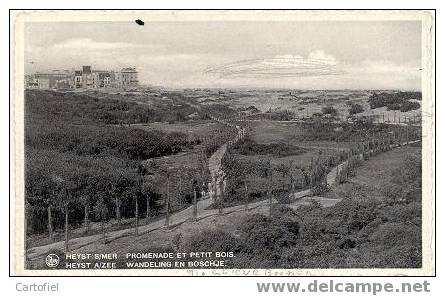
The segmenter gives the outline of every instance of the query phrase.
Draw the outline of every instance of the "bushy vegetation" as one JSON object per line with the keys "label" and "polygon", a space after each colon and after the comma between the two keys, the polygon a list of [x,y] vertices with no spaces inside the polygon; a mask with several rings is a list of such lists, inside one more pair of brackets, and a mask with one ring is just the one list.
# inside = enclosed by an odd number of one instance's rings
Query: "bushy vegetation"
{"label": "bushy vegetation", "polygon": [[[416,110],[420,108],[421,106],[418,102],[406,101],[401,104],[399,110],[402,112],[407,112],[412,110]],[[392,109],[390,110],[395,110],[393,109]],[[388,109],[390,109],[389,107]]]}
{"label": "bushy vegetation", "polygon": [[225,155],[222,160],[223,169],[226,174],[226,188],[225,205],[243,203],[266,198],[271,196],[283,203],[290,203],[289,193],[321,184],[325,182],[329,168],[343,159],[341,157],[327,156],[321,156],[317,159],[313,159],[310,164],[302,166],[291,161],[286,164],[272,164],[270,155],[263,157],[245,157],[238,154],[236,149],[230,149]]}
{"label": "bushy vegetation", "polygon": [[237,132],[236,128],[230,127],[226,125],[221,125],[212,133],[211,137],[202,143],[204,145],[205,149],[206,156],[210,157],[216,150],[224,144],[231,140],[232,140],[236,137],[237,133]]}
{"label": "bushy vegetation", "polygon": [[352,104],[349,109],[349,114],[352,115],[364,112],[364,109],[362,105],[358,104]]}
{"label": "bushy vegetation", "polygon": [[220,229],[212,230],[205,230],[190,237],[184,244],[184,250],[202,251],[235,252],[235,259],[228,260],[231,268],[247,267],[252,268],[276,267],[275,263],[280,258],[283,248],[293,247],[296,244],[301,226],[298,217],[293,211],[286,207],[280,206],[274,206],[271,217],[269,217],[259,214],[248,215],[241,224],[239,231],[241,235],[236,237],[231,234]]}
{"label": "bushy vegetation", "polygon": [[216,252],[236,252],[241,250],[242,243],[240,241],[229,234],[219,229],[215,230],[204,230],[203,232],[197,233],[193,235],[184,243],[182,247],[187,251],[192,252],[207,252],[211,251]]}
{"label": "bushy vegetation", "polygon": [[282,121],[289,121],[294,119],[295,117],[295,113],[289,110],[280,110],[276,111],[268,110],[268,111],[264,113],[255,114],[249,118],[254,119],[258,119],[262,120],[263,119],[267,120]]}
{"label": "bushy vegetation", "polygon": [[[63,217],[66,204],[70,204],[69,210],[70,225],[74,226],[82,224],[85,218],[84,213],[88,211],[90,221],[108,221],[115,212],[114,197],[118,197],[124,205],[121,217],[131,217],[134,213],[134,198],[138,198],[141,205],[148,201],[144,197],[144,193],[141,181],[142,176],[138,170],[137,163],[112,156],[95,157],[91,156],[79,156],[70,152],[62,153],[51,150],[28,149],[25,156],[26,163],[25,172],[25,191],[26,201],[29,205],[28,213],[29,233],[41,233],[48,230],[48,220],[47,209],[51,206],[53,219],[51,226],[55,229],[62,229],[64,225]],[[152,195],[150,203],[153,210],[159,210],[156,201],[159,197]]]}
{"label": "bushy vegetation", "polygon": [[253,114],[255,113],[259,113],[260,111],[259,109],[252,105],[251,106],[245,107],[243,107],[239,108],[239,111],[242,111]]}
{"label": "bushy vegetation", "polygon": [[401,167],[394,168],[392,183],[414,189],[414,198],[404,198],[405,192],[399,192],[400,198],[376,199],[369,196],[366,186],[355,184],[344,192],[343,200],[331,207],[323,208],[316,202],[306,206],[300,206],[297,210],[281,205],[273,205],[271,215],[253,214],[247,217],[237,225],[236,231],[210,230],[190,238],[189,244],[198,249],[212,248],[212,243],[216,243],[221,248],[235,252],[235,257],[229,261],[234,268],[420,268],[422,264],[422,215],[421,194],[418,190],[421,186],[421,155],[410,155],[403,162]]}
{"label": "bushy vegetation", "polygon": [[201,108],[201,112],[208,115],[226,119],[228,118],[237,116],[238,114],[237,110],[231,108],[226,105],[222,104],[211,104],[209,105],[204,106]]}
{"label": "bushy vegetation", "polygon": [[301,127],[302,133],[299,133],[294,136],[294,140],[305,141],[321,141],[344,142],[359,142],[368,141],[372,138],[380,137],[390,139],[391,139],[395,133],[397,137],[404,137],[404,139],[418,139],[420,134],[420,129],[415,127],[401,127],[382,124],[379,125],[375,124],[368,120],[360,118],[350,123],[334,123],[321,120],[315,120],[312,122],[301,123]]}
{"label": "bushy vegetation", "polygon": [[341,184],[341,183],[345,182],[349,179],[348,178],[352,177],[356,175],[356,169],[361,165],[363,161],[362,160],[359,156],[352,156],[345,165],[338,173],[336,177],[336,182]]}
{"label": "bushy vegetation", "polygon": [[329,115],[333,117],[337,115],[338,113],[338,111],[332,106],[326,106],[322,108],[322,114],[327,115]]}
{"label": "bushy vegetation", "polygon": [[268,118],[271,120],[285,121],[289,121],[293,119],[295,116],[295,115],[292,111],[286,110],[279,110],[281,111],[272,112],[268,114]]}
{"label": "bushy vegetation", "polygon": [[249,155],[268,155],[278,157],[283,157],[293,155],[297,155],[306,152],[306,149],[283,143],[259,144],[254,141],[250,138],[245,138],[244,140],[238,143],[232,147],[235,153],[248,156]]}
{"label": "bushy vegetation", "polygon": [[173,100],[167,100],[150,105],[131,101],[120,95],[94,96],[94,95],[58,92],[37,90],[26,90],[26,107],[25,114],[26,118],[31,120],[39,118],[49,122],[56,122],[61,120],[65,120],[80,124],[91,121],[106,124],[127,124],[157,122],[168,122],[183,121],[197,110],[189,105]]}
{"label": "bushy vegetation", "polygon": [[346,199],[331,208],[321,208],[317,205],[305,206],[296,211],[285,207],[279,213],[273,212],[271,217],[259,214],[252,215],[240,224],[237,232],[241,234],[237,237],[229,233],[220,230],[216,233],[209,231],[191,239],[193,245],[200,250],[211,246],[210,242],[214,242],[228,250],[235,252],[235,258],[230,260],[232,268],[417,268],[421,267],[421,206],[419,202],[399,205],[396,210],[393,206],[377,200],[362,200]]}
{"label": "bushy vegetation", "polygon": [[384,92],[382,93],[373,93],[368,100],[370,105],[371,109],[382,107],[387,107],[388,110],[399,110],[403,112],[406,112],[411,110],[415,110],[420,108],[420,104],[416,101],[410,101],[413,100],[421,100],[422,96],[421,92],[402,92],[388,93]]}
{"label": "bushy vegetation", "polygon": [[[190,139],[187,134],[176,132],[148,131],[114,123],[141,123],[159,119],[162,110],[158,113],[144,105],[120,100],[93,97],[88,95],[47,91],[25,91],[25,195],[27,206],[28,234],[35,234],[64,228],[64,215],[68,214],[70,227],[85,226],[86,232],[90,221],[107,221],[113,218],[118,219],[139,216],[157,215],[164,210],[164,191],[157,187],[150,180],[155,173],[165,181],[167,173],[144,166],[143,161],[157,157],[172,155],[200,143],[200,138]],[[182,185],[180,195],[190,203],[192,192],[188,183]],[[203,170],[195,165],[195,171],[187,172],[191,181],[196,180]],[[171,193],[174,197],[177,193],[172,185]],[[183,108],[179,105],[177,111],[182,112]]]}
{"label": "bushy vegetation", "polygon": [[92,125],[73,125],[66,122],[55,125],[29,125],[26,127],[25,146],[36,149],[47,149],[56,150],[60,152],[73,152],[78,155],[90,155],[94,156],[109,155],[134,160],[140,160],[167,155],[179,152],[185,147],[194,145],[199,143],[199,139],[197,142],[189,142],[186,134],[174,132],[172,133],[167,133],[160,131],[146,131],[138,129],[123,127]]}
{"label": "bushy vegetation", "polygon": [[421,197],[422,180],[421,175],[422,171],[421,160],[421,155],[411,154],[406,156],[402,167],[398,171],[393,171],[391,176],[392,184],[384,189],[387,200],[387,202],[392,204],[397,203],[404,203],[409,202],[420,201]]}

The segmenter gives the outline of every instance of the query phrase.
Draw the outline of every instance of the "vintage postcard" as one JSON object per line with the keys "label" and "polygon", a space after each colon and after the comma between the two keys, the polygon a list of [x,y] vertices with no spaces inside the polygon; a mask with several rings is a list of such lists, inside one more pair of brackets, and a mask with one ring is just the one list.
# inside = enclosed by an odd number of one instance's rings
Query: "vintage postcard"
{"label": "vintage postcard", "polygon": [[11,11],[11,98],[13,137],[11,216],[11,275],[207,276],[412,275],[435,275],[435,133],[434,11],[398,10],[374,11],[361,10],[189,11],[69,10]]}

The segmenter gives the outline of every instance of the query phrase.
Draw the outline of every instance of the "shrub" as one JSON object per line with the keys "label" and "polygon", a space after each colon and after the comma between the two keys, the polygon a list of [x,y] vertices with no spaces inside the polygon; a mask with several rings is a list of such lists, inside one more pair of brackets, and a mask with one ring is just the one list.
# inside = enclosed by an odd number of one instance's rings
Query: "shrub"
{"label": "shrub", "polygon": [[233,146],[234,151],[242,155],[272,155],[280,157],[284,157],[292,155],[298,155],[306,152],[306,149],[283,143],[259,144],[252,140],[247,137],[245,140]]}
{"label": "shrub", "polygon": [[336,116],[338,112],[337,111],[333,106],[326,106],[322,108],[322,114],[327,115]]}
{"label": "shrub", "polygon": [[419,103],[418,102],[406,101],[401,104],[400,109],[401,112],[405,112],[413,110],[416,110],[420,108],[421,107]]}
{"label": "shrub", "polygon": [[380,209],[379,214],[383,220],[391,222],[410,223],[412,222],[417,225],[421,226],[422,211],[422,207],[421,203],[417,202],[413,202],[408,204],[399,204],[389,205],[384,207]]}
{"label": "shrub", "polygon": [[279,262],[279,266],[283,268],[295,268],[302,267],[307,259],[307,256],[303,248],[298,246],[294,248],[285,249],[282,254]]}
{"label": "shrub", "polygon": [[279,254],[282,248],[295,245],[300,227],[299,223],[293,215],[292,210],[286,210],[283,208],[277,208],[271,218],[258,214],[251,215],[245,220],[241,226],[247,250],[251,253],[263,253],[263,251],[270,254]]}
{"label": "shrub", "polygon": [[351,156],[353,157],[350,157],[347,167],[348,175],[349,177],[354,176],[356,175],[356,171],[357,169],[363,162],[361,159],[356,156]]}
{"label": "shrub", "polygon": [[26,126],[25,137],[25,143],[27,147],[31,148],[56,150],[60,152],[68,152],[72,151],[79,155],[89,155],[98,156],[113,155],[118,157],[139,160],[180,152],[184,147],[188,146],[187,135],[178,132],[168,134],[161,131],[146,131],[138,129],[122,127],[106,127],[93,125],[81,126],[71,125],[68,123],[58,126],[44,125],[30,125]]}
{"label": "shrub", "polygon": [[401,167],[394,170],[393,169],[391,183],[382,189],[387,199],[387,202],[391,204],[396,203],[408,203],[414,201],[420,201],[421,199],[422,178],[421,155],[409,154],[405,158]]}
{"label": "shrub", "polygon": [[376,204],[366,204],[364,205],[360,205],[351,210],[349,214],[346,222],[349,233],[361,231],[360,230],[364,227],[370,223],[375,219],[376,215]]}
{"label": "shrub", "polygon": [[196,252],[207,252],[211,251],[216,252],[237,252],[241,250],[242,244],[237,238],[230,234],[222,230],[218,229],[214,230],[210,229],[207,229],[195,234],[186,239],[183,245],[185,251]]}
{"label": "shrub", "polygon": [[411,104],[410,100],[421,100],[422,96],[420,92],[402,92],[388,93],[385,92],[381,93],[373,93],[368,100],[368,102],[370,105],[371,109],[382,107],[387,107],[391,110],[400,110],[404,104],[403,110],[413,108],[417,109],[421,106],[417,103],[415,104]]}
{"label": "shrub", "polygon": [[276,194],[274,194],[275,199],[281,204],[289,204],[293,201],[292,200],[290,193],[286,191]]}
{"label": "shrub", "polygon": [[379,260],[379,266],[384,266],[390,268],[422,268],[422,249],[420,245],[398,245],[394,247],[380,252]]}
{"label": "shrub", "polygon": [[387,247],[392,247],[400,245],[407,245],[416,246],[421,244],[421,228],[414,225],[410,225],[403,223],[392,222],[388,222],[381,225],[368,239],[375,244],[378,244]]}
{"label": "shrub", "polygon": [[359,104],[355,104],[351,105],[351,106],[349,110],[349,114],[352,115],[364,112],[364,108]]}
{"label": "shrub", "polygon": [[311,194],[314,196],[323,196],[330,190],[330,186],[327,184],[323,182],[323,183],[318,184],[315,186],[311,188]]}

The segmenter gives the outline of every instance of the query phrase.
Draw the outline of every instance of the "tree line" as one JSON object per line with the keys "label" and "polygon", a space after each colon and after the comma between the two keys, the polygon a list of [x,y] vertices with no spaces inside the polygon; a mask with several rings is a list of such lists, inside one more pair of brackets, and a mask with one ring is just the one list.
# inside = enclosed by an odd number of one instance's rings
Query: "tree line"
{"label": "tree line", "polygon": [[[183,133],[176,132],[148,131],[123,125],[104,124],[96,109],[114,111],[132,122],[131,111],[151,114],[144,105],[107,99],[99,99],[84,95],[59,93],[47,91],[26,91],[25,96],[25,229],[28,237],[37,234],[47,233],[50,241],[56,238],[57,233],[64,230],[67,249],[73,229],[82,227],[85,233],[91,233],[98,230],[90,227],[93,222],[101,223],[105,242],[106,240],[107,224],[112,219],[116,219],[118,226],[123,219],[131,218],[137,231],[140,217],[150,218],[160,215],[164,215],[176,207],[177,200],[184,205],[189,204],[201,196],[207,167],[202,138],[189,136]],[[173,168],[163,171],[163,167],[151,167],[145,160],[174,154],[189,148],[203,145],[203,152],[186,168]],[[172,186],[166,191],[165,179],[171,180]]]}

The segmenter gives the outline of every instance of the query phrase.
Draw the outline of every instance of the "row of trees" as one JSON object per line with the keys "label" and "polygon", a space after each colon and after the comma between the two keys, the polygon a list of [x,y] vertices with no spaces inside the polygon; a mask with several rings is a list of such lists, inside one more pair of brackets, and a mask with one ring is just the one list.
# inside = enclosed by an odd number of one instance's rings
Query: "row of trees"
{"label": "row of trees", "polygon": [[411,139],[415,139],[419,138],[421,131],[419,127],[411,126],[405,126],[381,124],[375,124],[365,119],[360,119],[351,123],[338,123],[326,122],[318,120],[311,122],[300,123],[296,126],[297,128],[293,139],[299,141],[329,141],[338,143],[339,142],[363,142],[374,138],[385,137],[393,137],[399,134],[404,135]]}
{"label": "row of trees", "polygon": [[107,223],[113,218],[119,226],[125,218],[133,218],[136,236],[138,234],[139,218],[144,215],[148,222],[152,216],[166,215],[166,225],[169,226],[169,215],[174,206],[190,204],[196,204],[203,191],[208,177],[208,171],[205,158],[198,158],[198,163],[193,167],[158,167],[154,164],[133,166],[111,158],[106,167],[96,159],[90,157],[79,162],[74,155],[71,159],[61,159],[57,153],[44,153],[33,151],[28,154],[25,189],[27,217],[26,223],[28,234],[46,231],[50,240],[54,239],[54,229],[64,229],[67,250],[69,245],[70,229],[84,227],[83,233],[90,233],[91,222],[99,222],[104,241],[106,242]]}
{"label": "row of trees", "polygon": [[[309,205],[302,205],[297,210],[279,205],[273,205],[270,217],[259,214],[248,215],[238,224],[233,225],[236,230],[237,236],[219,229],[215,231],[209,230],[193,235],[180,246],[179,250],[214,250],[235,252],[235,256],[231,262],[231,268],[275,268],[279,267],[286,268],[420,268],[422,263],[421,231],[422,221],[421,188],[422,181],[421,154],[415,153],[406,157],[401,164],[396,164],[395,168],[386,168],[387,179],[385,183],[389,183],[391,191],[381,188],[377,200],[370,192],[368,187],[356,184],[343,188],[340,202],[331,207],[322,207],[316,201]],[[376,145],[374,153],[379,153]]]}
{"label": "row of trees", "polygon": [[339,161],[342,156],[326,155],[319,154],[317,157],[312,158],[310,163],[305,165],[292,161],[288,163],[281,163],[277,164],[273,163],[271,158],[266,158],[258,160],[248,160],[239,158],[234,152],[228,152],[223,159],[223,167],[227,177],[226,196],[226,204],[248,203],[253,200],[267,197],[270,202],[273,196],[281,202],[286,203],[290,202],[289,194],[298,190],[313,187],[320,183],[324,183],[328,172],[329,168]]}
{"label": "row of trees", "polygon": [[[355,143],[349,143],[347,148],[333,147],[337,150],[332,154],[323,155],[321,151],[319,155],[311,159],[310,163],[304,165],[293,161],[286,163],[274,164],[270,157],[256,159],[239,157],[237,147],[243,144],[249,144],[251,140],[246,143],[241,142],[228,151],[223,159],[223,167],[226,174],[226,204],[238,204],[242,202],[247,203],[255,199],[274,196],[280,203],[290,203],[290,193],[310,187],[315,195],[323,194],[329,187],[327,183],[327,175],[333,167],[337,166],[336,174],[334,177],[337,182],[343,182],[352,175],[355,168],[362,160],[381,152],[387,151],[395,147],[420,138],[420,131],[414,130],[408,127],[394,127],[390,130],[384,130],[377,132],[372,130],[357,139]],[[342,167],[337,165],[346,161],[347,165]]]}
{"label": "row of trees", "polygon": [[[25,172],[26,228],[28,236],[47,232],[50,240],[56,239],[57,231],[64,229],[67,249],[70,234],[81,235],[98,231],[97,221],[106,240],[107,222],[116,221],[113,230],[130,217],[137,234],[140,217],[145,216],[148,220],[154,216],[165,215],[167,226],[170,222],[170,212],[195,203],[194,215],[197,216],[196,203],[205,190],[209,177],[207,162],[207,156],[234,135],[234,128],[218,128],[211,138],[192,137],[183,133],[166,133],[159,131],[149,131],[119,126],[102,125],[117,122],[104,120],[100,112],[114,112],[122,118],[118,123],[146,122],[146,119],[133,121],[132,112],[141,112],[152,118],[152,111],[143,104],[92,96],[46,91],[28,91],[25,98],[26,119],[25,142]],[[182,165],[164,163],[160,161],[146,161],[173,154],[192,147],[202,147],[202,153],[193,152],[187,163]],[[161,109],[163,105],[174,107],[176,102],[183,106],[181,99],[171,93],[171,102],[167,99],[154,104]],[[188,105],[187,110],[197,112],[195,108]]]}

